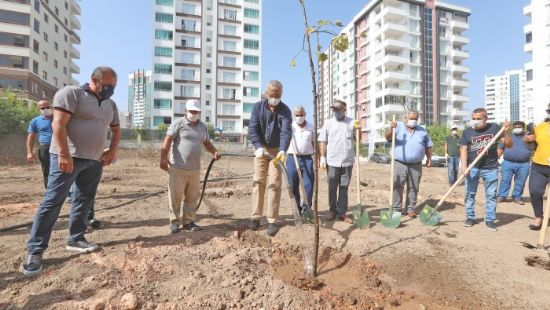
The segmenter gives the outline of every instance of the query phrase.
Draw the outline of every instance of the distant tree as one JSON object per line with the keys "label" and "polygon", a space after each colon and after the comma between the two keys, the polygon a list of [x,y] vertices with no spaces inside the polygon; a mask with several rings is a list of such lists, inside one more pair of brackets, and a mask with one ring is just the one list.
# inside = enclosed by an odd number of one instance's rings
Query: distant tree
{"label": "distant tree", "polygon": [[38,115],[39,112],[34,103],[30,105],[27,101],[17,97],[16,94],[10,91],[2,91],[0,94],[0,137],[9,133],[16,132],[25,132],[31,119]]}
{"label": "distant tree", "polygon": [[166,132],[168,128],[168,125],[164,123],[163,123],[158,126],[158,130],[162,132]]}
{"label": "distant tree", "polygon": [[445,152],[444,146],[446,137],[450,136],[450,128],[445,125],[441,124],[435,124],[426,128],[428,133],[434,144],[432,149],[434,154],[441,155],[439,156],[444,156]]}

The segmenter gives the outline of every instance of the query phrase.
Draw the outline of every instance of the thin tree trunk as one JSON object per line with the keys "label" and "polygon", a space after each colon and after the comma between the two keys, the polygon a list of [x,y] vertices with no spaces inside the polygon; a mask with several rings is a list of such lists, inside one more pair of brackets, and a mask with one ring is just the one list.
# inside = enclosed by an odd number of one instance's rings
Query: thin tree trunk
{"label": "thin tree trunk", "polygon": [[319,153],[317,137],[318,117],[318,98],[316,76],[315,68],[312,55],[310,37],[310,33],[308,32],[309,26],[305,4],[305,0],[299,0],[302,8],[305,28],[305,37],[307,45],[307,52],[309,60],[309,63],[311,74],[313,101],[314,136],[314,146],[315,150],[314,161],[314,181],[313,196],[314,226],[315,228],[313,262],[314,276],[317,276],[317,272],[319,245],[319,229],[318,206],[318,177]]}

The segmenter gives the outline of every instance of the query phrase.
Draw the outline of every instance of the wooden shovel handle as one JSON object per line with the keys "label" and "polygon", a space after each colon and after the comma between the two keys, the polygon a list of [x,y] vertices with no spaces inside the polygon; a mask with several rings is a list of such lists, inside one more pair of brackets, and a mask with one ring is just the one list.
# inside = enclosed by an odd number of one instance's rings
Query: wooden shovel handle
{"label": "wooden shovel handle", "polygon": [[300,168],[296,153],[297,152],[297,148],[295,147],[295,143],[294,139],[292,139],[293,157],[298,176],[299,180],[299,184],[302,197],[303,195],[303,200],[305,200],[309,206],[309,203],[307,195],[303,181],[303,179]]}
{"label": "wooden shovel handle", "polygon": [[359,152],[361,133],[360,134],[361,129],[357,127],[356,134],[356,161],[357,171],[356,175],[357,189],[357,204],[360,205],[361,203],[360,182],[360,163],[359,159],[360,151]]}
{"label": "wooden shovel handle", "polygon": [[550,217],[550,184],[548,185],[547,186],[546,193],[547,199],[544,210],[542,226],[540,232],[538,244],[538,248],[544,248],[545,241],[546,235],[547,230]]}
{"label": "wooden shovel handle", "polygon": [[[396,128],[392,128],[392,140],[391,153],[390,182],[389,201],[389,205],[390,211],[392,207],[393,209],[393,192],[394,184],[393,180],[394,176],[394,169],[395,163],[394,165],[395,159],[395,146]],[[393,115],[393,122],[395,122],[395,115]]]}

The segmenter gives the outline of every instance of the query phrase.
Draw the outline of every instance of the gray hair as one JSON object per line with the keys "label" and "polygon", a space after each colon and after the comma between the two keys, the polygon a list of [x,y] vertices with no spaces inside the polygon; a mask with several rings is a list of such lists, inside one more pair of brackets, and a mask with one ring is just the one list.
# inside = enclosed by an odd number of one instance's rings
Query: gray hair
{"label": "gray hair", "polygon": [[105,73],[109,74],[115,78],[117,78],[117,74],[115,70],[110,67],[106,66],[101,66],[97,67],[93,70],[92,77],[95,77],[99,79],[103,79],[102,78]]}
{"label": "gray hair", "polygon": [[408,116],[409,115],[413,114],[418,117],[419,116],[419,112],[417,110],[411,109],[412,110],[408,110],[406,115]]}
{"label": "gray hair", "polygon": [[282,93],[283,87],[283,86],[281,82],[277,80],[272,80],[268,82],[268,88],[271,87],[275,89],[280,90]]}
{"label": "gray hair", "polygon": [[293,112],[295,113],[300,112],[304,112],[305,114],[305,108],[301,105],[297,105],[299,106],[294,107]]}

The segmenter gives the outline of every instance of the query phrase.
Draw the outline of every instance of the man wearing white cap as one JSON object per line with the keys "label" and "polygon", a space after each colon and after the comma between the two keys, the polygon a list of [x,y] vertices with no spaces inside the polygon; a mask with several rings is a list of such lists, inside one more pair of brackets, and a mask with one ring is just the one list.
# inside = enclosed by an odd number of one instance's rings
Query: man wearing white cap
{"label": "man wearing white cap", "polygon": [[[169,173],[169,191],[168,196],[170,208],[169,207],[170,227],[171,233],[177,233],[180,229],[180,224],[184,230],[191,231],[196,231],[201,229],[194,221],[196,213],[197,203],[200,193],[200,162],[202,150],[201,143],[212,154],[216,160],[221,157],[214,145],[210,142],[207,129],[205,125],[200,121],[201,108],[198,100],[188,100],[186,103],[186,116],[173,121],[168,130],[161,151],[160,168]],[[172,145],[172,152],[170,160],[168,154]],[[182,216],[180,211],[184,211]],[[183,200],[183,209],[181,207]]]}

